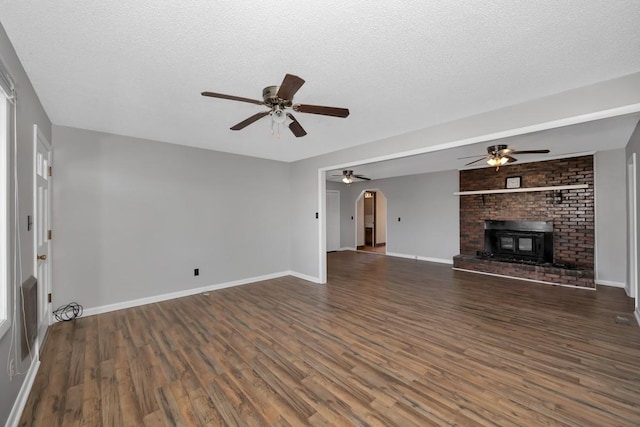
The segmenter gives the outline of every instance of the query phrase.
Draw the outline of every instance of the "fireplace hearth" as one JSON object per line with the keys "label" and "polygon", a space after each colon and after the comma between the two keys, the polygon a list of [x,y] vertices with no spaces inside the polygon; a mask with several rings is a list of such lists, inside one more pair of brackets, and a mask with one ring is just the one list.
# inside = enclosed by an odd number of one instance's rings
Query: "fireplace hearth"
{"label": "fireplace hearth", "polygon": [[[479,168],[460,171],[460,245],[460,254],[453,258],[454,269],[522,279],[557,285],[595,288],[594,276],[595,238],[594,183],[593,155],[536,162],[506,165],[497,171],[493,168]],[[517,191],[504,192],[506,179],[514,176],[522,176],[522,187]],[[553,190],[557,187],[573,186],[578,184],[587,187],[562,190]],[[527,227],[527,222],[541,222],[540,227]],[[526,223],[522,228],[517,222]]]}
{"label": "fireplace hearth", "polygon": [[484,220],[484,251],[478,255],[506,261],[523,262],[534,264],[553,264],[553,221],[520,221]]}

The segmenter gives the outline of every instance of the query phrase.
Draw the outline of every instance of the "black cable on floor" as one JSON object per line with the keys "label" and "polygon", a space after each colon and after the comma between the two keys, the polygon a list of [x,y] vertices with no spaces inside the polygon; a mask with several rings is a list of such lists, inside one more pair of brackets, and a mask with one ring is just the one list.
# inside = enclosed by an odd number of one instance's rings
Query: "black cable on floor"
{"label": "black cable on floor", "polygon": [[71,303],[61,306],[54,311],[53,313],[57,321],[70,321],[82,315],[83,309],[81,305],[72,301]]}

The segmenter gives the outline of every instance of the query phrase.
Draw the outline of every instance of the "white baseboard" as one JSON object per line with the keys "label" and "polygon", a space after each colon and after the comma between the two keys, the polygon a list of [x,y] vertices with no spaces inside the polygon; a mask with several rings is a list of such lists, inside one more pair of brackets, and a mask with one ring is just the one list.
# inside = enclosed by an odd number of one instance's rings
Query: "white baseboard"
{"label": "white baseboard", "polygon": [[180,291],[137,299],[101,306],[83,309],[83,316],[89,316],[128,308],[169,300],[206,292],[263,281],[290,275],[310,280],[288,271],[271,274],[212,285]]}
{"label": "white baseboard", "polygon": [[319,278],[317,277],[310,276],[305,274],[293,271],[288,271],[287,274],[288,275],[308,281],[319,284],[321,283]]}
{"label": "white baseboard", "polygon": [[354,251],[358,250],[354,247],[343,247],[338,250],[340,251]]}
{"label": "white baseboard", "polygon": [[14,427],[18,426],[20,419],[36,377],[40,364],[39,358],[34,357],[28,370],[12,409],[6,422],[5,427]]}
{"label": "white baseboard", "polygon": [[581,286],[576,286],[538,280],[518,277],[504,275],[492,273],[478,271],[459,268],[454,267],[453,270],[466,272],[485,275],[504,278],[516,280],[520,280],[535,283],[547,285],[559,286],[571,288],[576,289],[596,291],[596,287],[592,288]]}
{"label": "white baseboard", "polygon": [[621,282],[617,282],[601,280],[595,280],[595,284],[598,285],[614,287],[621,288],[625,288],[626,291],[626,284]]}
{"label": "white baseboard", "polygon": [[386,255],[396,257],[411,259],[431,262],[447,264],[453,264],[453,259],[446,259],[427,257],[420,256],[414,255],[401,254],[399,253],[387,252]]}

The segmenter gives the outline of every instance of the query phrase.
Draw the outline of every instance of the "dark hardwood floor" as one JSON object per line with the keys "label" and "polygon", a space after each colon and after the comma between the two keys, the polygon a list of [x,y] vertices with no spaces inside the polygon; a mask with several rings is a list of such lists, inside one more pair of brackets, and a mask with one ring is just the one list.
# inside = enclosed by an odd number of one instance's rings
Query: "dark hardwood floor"
{"label": "dark hardwood floor", "polygon": [[386,245],[382,246],[368,246],[366,245],[357,250],[362,251],[375,253],[382,254],[386,254]]}
{"label": "dark hardwood floor", "polygon": [[328,254],[329,280],[325,287],[290,277],[277,279],[80,319],[53,325],[43,353],[41,366],[21,420],[23,426],[295,425],[464,426],[484,425],[516,426],[640,426],[640,330],[632,319],[632,326],[615,322],[617,314],[632,318],[632,302],[621,289],[603,288],[593,291],[556,287],[453,271],[449,266],[364,253],[342,252]]}

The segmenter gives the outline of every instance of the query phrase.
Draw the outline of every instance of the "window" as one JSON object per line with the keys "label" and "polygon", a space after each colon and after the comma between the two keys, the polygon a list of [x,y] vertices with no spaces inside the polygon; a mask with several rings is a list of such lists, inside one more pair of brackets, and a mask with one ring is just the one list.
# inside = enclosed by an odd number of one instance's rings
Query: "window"
{"label": "window", "polygon": [[520,237],[518,240],[518,248],[519,252],[533,252],[533,238],[527,237]]}
{"label": "window", "polygon": [[10,217],[9,212],[9,197],[10,193],[9,182],[9,157],[10,125],[9,114],[10,110],[8,97],[2,87],[0,87],[0,198],[0,337],[2,337],[9,328],[10,322],[8,318],[9,306],[9,287],[11,282],[9,275],[9,263],[10,243],[8,222]]}
{"label": "window", "polygon": [[506,251],[513,251],[515,248],[514,242],[514,238],[513,237],[509,237],[501,236],[500,239],[500,249]]}

